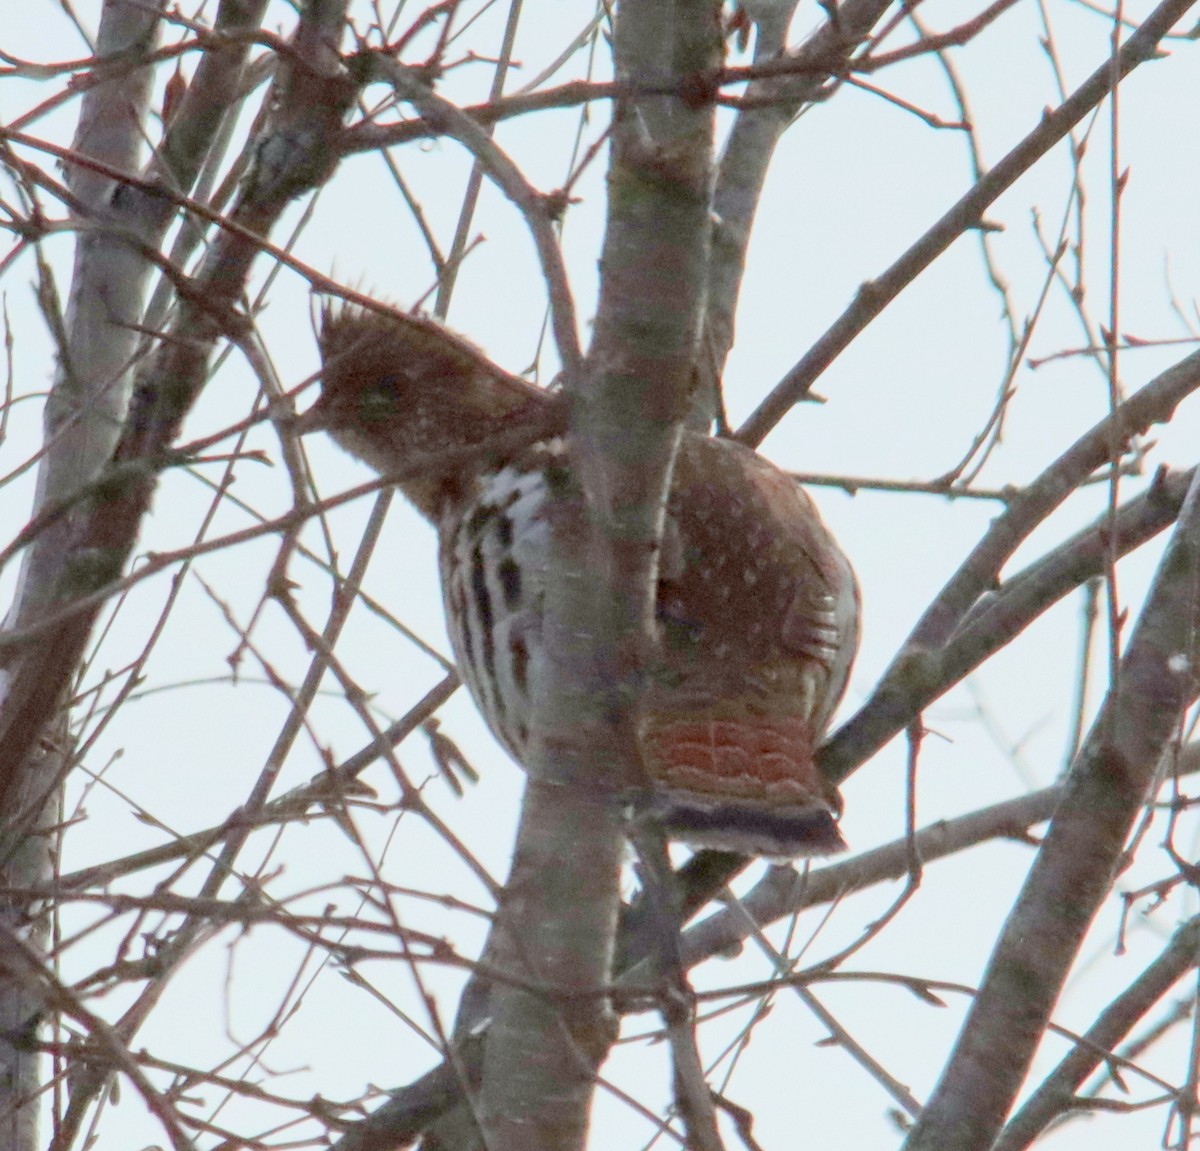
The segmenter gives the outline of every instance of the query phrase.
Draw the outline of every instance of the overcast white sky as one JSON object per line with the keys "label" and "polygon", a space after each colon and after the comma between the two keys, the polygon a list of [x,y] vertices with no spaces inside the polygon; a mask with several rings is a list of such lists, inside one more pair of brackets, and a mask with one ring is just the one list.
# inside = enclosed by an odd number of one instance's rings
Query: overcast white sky
{"label": "overcast white sky", "polygon": [[[972,184],[966,142],[869,93],[848,90],[802,117],[782,142],[759,216],[725,390],[737,423],[850,301],[859,284],[882,270]],[[244,624],[276,547],[268,540],[202,559],[148,669],[147,690],[103,734],[87,764],[122,793],[95,788],[67,844],[66,870],[164,841],[163,830],[135,817],[135,805],[178,832],[218,823],[239,800],[277,734],[285,704],[251,656],[228,681],[236,639],[215,599]],[[1005,371],[1006,334],[973,237],[966,238],[913,285],[818,382],[826,403],[797,409],[769,439],[763,450],[784,468],[847,475],[929,480],[955,465],[987,418]],[[951,816],[1054,780],[1069,740],[1082,599],[1073,596],[929,712],[919,783],[920,823]],[[1196,203],[1199,76],[1193,43],[1179,39],[1121,89],[1121,165],[1131,172],[1124,203],[1121,291],[1122,330],[1144,339],[1187,338],[1171,294],[1191,322],[1200,274]],[[927,603],[985,529],[997,504],[821,489],[815,497],[860,572],[865,608],[864,643],[845,708],[862,701]],[[825,1031],[799,1003],[782,994],[736,1069],[728,1093],[758,1116],[755,1134],[764,1148],[898,1146],[887,1096],[841,1051],[813,1046]],[[432,1048],[334,969],[323,969],[264,1057],[278,1091],[338,1098],[406,1082],[436,1061]],[[928,869],[918,898],[850,966],[975,983],[1031,857],[1028,847],[999,843]],[[300,945],[273,931],[226,935],[193,959],[135,1045],[204,1066],[261,1027],[299,963]],[[320,198],[296,250],[311,266],[406,306],[424,294],[432,279],[429,261],[379,156],[351,160]],[[485,237],[464,265],[448,320],[512,372],[527,369],[537,353],[545,302],[529,236],[511,205],[485,186],[473,230]],[[953,57],[968,88],[985,162],[997,161],[1057,99],[1036,4],[1026,0]],[[1004,441],[979,480],[986,487],[1026,483],[1107,410],[1106,382],[1089,358],[1073,356],[1019,371]],[[961,996],[940,1011],[891,986],[854,985],[816,991],[874,1056],[922,1100],[928,1096],[963,1015]],[[426,794],[495,877],[504,876],[522,776],[491,741],[464,693],[442,711],[443,726],[466,748],[484,777],[461,801],[435,781]],[[1073,179],[1063,146],[987,213],[1005,228],[991,240],[1020,322],[1034,310],[1046,276],[1031,217],[1056,237]],[[367,580],[372,594],[445,654],[431,531],[397,501]],[[437,663],[360,609],[339,650],[383,717],[398,717],[441,677]],[[1178,898],[1133,930],[1125,957],[1112,959],[1115,900],[1098,923],[1058,1018],[1084,1028],[1098,1007],[1136,974],[1195,901]],[[363,819],[364,834],[378,846],[395,830],[383,870],[394,882],[484,902],[483,892],[417,820]],[[853,849],[866,849],[903,834],[904,747],[895,742],[847,784],[844,832]],[[285,272],[259,322],[283,385],[293,388],[317,367],[306,284]],[[13,333],[15,394],[41,393],[52,375],[51,346],[33,301],[33,263],[24,256],[0,283]],[[445,247],[454,233],[468,160],[447,142],[393,153]],[[10,54],[47,63],[84,56],[87,50],[54,0],[10,1],[0,13],[0,45]],[[503,124],[496,138],[543,190],[562,184],[580,114],[571,110]],[[277,896],[365,870],[332,825],[287,832],[275,860]],[[604,203],[602,162],[578,184],[563,239],[582,321],[593,313]],[[1098,319],[1108,314],[1108,109],[1092,130],[1083,169],[1088,177],[1086,283]],[[539,73],[592,17],[589,3],[543,0],[524,19],[511,91]],[[1082,4],[1046,0],[1069,90],[1104,60],[1112,24]],[[159,550],[190,543],[210,493],[180,472],[166,478],[142,546]],[[1043,1145],[1056,1151],[1158,1145],[1162,1111],[1070,1125]],[[169,587],[163,575],[131,596],[90,674],[93,681],[137,653]],[[849,899],[827,922],[812,912],[796,926],[792,948],[816,933],[805,963],[852,940],[900,887]],[[212,382],[187,431],[197,436],[241,418],[258,384],[236,355]],[[668,1092],[663,1048],[629,1043],[605,1073],[652,1106]],[[937,63],[922,59],[873,79],[950,121],[957,116]],[[1064,292],[1051,290],[1029,350],[1042,358],[1086,342]],[[398,902],[407,925],[448,935],[468,954],[481,940],[480,920],[414,900]],[[306,654],[280,614],[269,606],[253,634],[277,673],[298,680]],[[129,1091],[100,1129],[97,1151],[163,1142]],[[320,739],[341,759],[367,737],[331,685],[313,713]],[[1146,469],[1195,463],[1198,423],[1194,400],[1156,438]],[[594,1146],[635,1147],[651,1130],[620,1101],[601,1092]],[[290,497],[282,469],[244,464],[235,491],[264,512],[284,510]],[[1027,560],[1102,510],[1104,490],[1072,500],[1020,553]],[[0,465],[5,476],[37,449],[41,406],[15,405]],[[369,477],[330,444],[308,445],[322,492],[333,493]],[[36,83],[0,77],[0,123],[60,91],[61,78]],[[1185,346],[1125,353],[1121,375],[1132,390],[1191,349]],[[405,966],[374,964],[362,972],[425,1025]],[[0,532],[6,540],[27,520],[33,480],[12,480],[0,500]],[[697,972],[698,988],[763,977],[763,961],[750,957]],[[1121,566],[1121,594],[1135,611],[1157,553],[1151,548]],[[371,504],[365,499],[331,517],[347,565]],[[328,581],[298,560],[290,573],[316,620],[328,603]],[[464,101],[484,98],[491,74],[479,65],[456,73],[442,91]],[[303,741],[288,761],[280,788],[302,783],[321,767],[317,749]],[[67,144],[76,105],[69,101],[29,130]],[[433,969],[427,985],[448,1023],[461,977]],[[1147,1061],[1176,1082],[1184,1076],[1183,1034]],[[980,6],[930,2],[921,9],[928,26],[943,29]],[[44,244],[66,298],[72,242],[66,233]],[[746,1020],[744,1012],[708,1027],[706,1053],[715,1057]],[[1163,853],[1150,851],[1123,889],[1171,872]],[[419,736],[399,750],[414,777],[433,773]],[[68,979],[102,960],[82,945],[65,959]],[[824,17],[813,2],[802,3],[793,41]],[[244,514],[224,508],[216,530],[246,526]],[[78,0],[74,10],[94,28],[98,0]],[[480,18],[494,45],[503,11]],[[584,133],[593,140],[608,112],[599,105]],[[583,75],[583,52],[557,78]],[[272,22],[286,30],[293,18],[281,3]],[[647,1018],[630,1021],[630,1035],[651,1029]],[[253,443],[278,457],[270,433]],[[382,766],[367,778],[387,792]],[[1151,6],[1125,4],[1134,20]],[[116,1014],[116,995],[96,1006]]]}

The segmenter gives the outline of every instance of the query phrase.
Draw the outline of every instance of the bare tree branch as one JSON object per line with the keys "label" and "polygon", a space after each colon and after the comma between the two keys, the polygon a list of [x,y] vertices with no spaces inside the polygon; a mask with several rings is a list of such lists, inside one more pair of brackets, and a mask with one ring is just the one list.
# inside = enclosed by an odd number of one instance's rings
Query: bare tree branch
{"label": "bare tree branch", "polygon": [[[126,377],[137,338],[131,324],[139,318],[146,267],[138,255],[98,230],[80,235],[57,373],[43,416],[47,449],[39,465],[35,510],[56,503],[93,479],[109,459],[126,405]],[[0,758],[0,823],[7,823],[0,878],[10,891],[38,886],[48,876],[50,843],[48,830],[56,821],[56,805],[49,801],[66,766],[65,726],[39,747],[34,740],[49,728],[75,668],[75,659],[48,678],[11,656],[4,660],[2,723],[18,708],[31,708],[35,714],[26,734]],[[131,63],[131,69],[93,87],[83,99],[73,150],[124,170],[134,170],[143,147],[141,135],[153,72],[140,64],[156,40],[162,3],[137,6],[106,0],[101,17],[97,57]],[[37,1060],[11,1042],[41,1011],[26,980],[6,980],[0,992],[0,1104],[5,1143],[16,1151],[31,1151],[37,1144]],[[43,612],[72,561],[68,524],[60,523],[26,553],[5,630],[19,629]],[[129,207],[117,202],[118,185],[78,165],[67,172],[77,202],[102,219],[127,220]],[[1,915],[5,932],[20,933],[27,909],[23,899],[5,896]],[[45,921],[37,915],[26,938],[35,949],[45,941]]]}
{"label": "bare tree branch", "polygon": [[1125,843],[1168,743],[1179,736],[1184,711],[1196,697],[1200,654],[1195,639],[1200,629],[1200,483],[1194,482],[1121,663],[1120,674],[1072,767],[1051,827],[998,943],[944,1075],[906,1142],[906,1151],[931,1151],[934,1147],[967,1151],[990,1147],[1020,1087],[1084,935],[1117,873]]}
{"label": "bare tree branch", "polygon": [[[1062,554],[1071,556],[1066,581],[1061,578],[1064,569],[1048,566],[1016,590],[1008,602],[1005,596],[986,604],[979,601],[996,584],[1002,567],[1021,542],[1093,472],[1109,458],[1114,440],[1123,444],[1155,423],[1169,420],[1177,405],[1200,385],[1200,353],[1194,353],[1143,387],[1115,412],[1084,434],[1006,509],[931,605],[865,705],[841,727],[819,752],[822,770],[839,783],[896,734],[931,701],[997,649],[995,624],[1025,627],[1050,601],[1039,593],[1052,587],[1057,595],[1069,589],[1071,579],[1095,574],[1095,554],[1092,566],[1073,566],[1085,548],[1073,545]],[[959,632],[954,631],[976,603],[981,604],[976,618]],[[1006,639],[1017,633],[1005,630]],[[1138,539],[1137,531],[1125,539]]]}
{"label": "bare tree branch", "polygon": [[[345,12],[344,3],[313,0],[300,26],[273,131],[261,142],[257,167],[232,217],[243,231],[222,233],[197,277],[194,294],[185,294],[171,336],[140,364],[133,397],[119,440],[116,435],[125,397],[118,383],[131,364],[147,267],[141,253],[161,236],[171,203],[105,177],[76,190],[77,201],[87,204],[94,183],[101,220],[109,220],[108,203],[131,210],[140,244],[131,249],[124,240],[129,224],[113,221],[115,241],[101,229],[91,233],[97,249],[81,246],[76,275],[78,296],[94,313],[94,323],[70,315],[76,338],[97,341],[64,352],[64,378],[76,386],[84,363],[106,401],[105,429],[96,450],[72,452],[91,465],[81,478],[73,466],[71,483],[39,490],[39,506],[58,502],[94,476],[112,454],[112,483],[98,486],[84,506],[47,529],[29,553],[13,623],[20,626],[115,581],[132,549],[167,452],[204,383],[209,355],[217,338],[232,324],[248,270],[259,250],[253,236],[266,235],[288,202],[330,175],[335,162],[330,142],[355,91],[339,70],[336,46]],[[0,716],[0,808],[11,818],[17,804],[36,814],[57,778],[42,780],[40,796],[29,795],[25,765],[56,710],[91,634],[99,604],[60,623],[38,647],[21,649],[9,665],[8,689]],[[92,90],[97,100],[117,98],[117,106],[96,110],[103,129],[125,124],[124,141],[100,156],[104,165],[131,171],[139,147],[150,76],[142,70],[128,73],[129,91]],[[136,17],[133,33],[124,24],[109,31],[124,50],[142,51],[157,24],[156,10],[113,2],[108,8],[123,21]],[[68,1147],[104,1075],[90,1072],[80,1077],[55,1145]],[[220,117],[211,117],[210,126],[175,151],[173,177],[191,183]],[[220,60],[209,75],[217,86],[239,71],[244,46],[232,48],[234,68]],[[86,280],[91,273],[117,277],[121,292]],[[239,21],[255,9],[229,3],[221,13]],[[47,418],[59,443],[58,420],[51,408]],[[207,80],[197,98],[212,99]],[[38,556],[48,556],[49,566],[39,567]]]}
{"label": "bare tree branch", "polygon": [[[502,942],[504,963],[539,973],[568,992],[566,1003],[550,1005],[516,988],[493,988],[494,1020],[485,1044],[481,1108],[488,1149],[583,1146],[596,1066],[614,1035],[607,1005],[597,994],[610,978],[624,791],[637,781],[631,711],[644,658],[654,642],[654,590],[668,479],[691,380],[707,273],[713,109],[707,94],[691,101],[670,96],[617,102],[613,134],[609,210],[599,308],[586,381],[568,374],[571,455],[586,495],[557,500],[551,519],[545,614],[545,663],[533,671],[536,732],[515,863],[495,932]],[[630,0],[618,12],[615,46],[617,76],[671,78],[708,72],[719,45],[715,6],[705,0],[664,4]],[[566,894],[571,882],[590,891],[587,902]],[[537,877],[527,867],[536,863],[559,871]],[[563,851],[565,830],[577,844],[572,855]],[[579,634],[589,635],[588,650],[571,641]]]}
{"label": "bare tree branch", "polygon": [[1008,1122],[994,1145],[993,1151],[1021,1151],[1030,1146],[1057,1118],[1087,1106],[1076,1094],[1089,1075],[1105,1062],[1105,1053],[1113,1051],[1132,1029],[1179,980],[1195,969],[1200,938],[1200,919],[1191,919],[1177,929],[1162,953],[1101,1014],[1083,1037]]}
{"label": "bare tree branch", "polygon": [[785,53],[786,36],[797,5],[796,0],[773,0],[746,6],[757,27],[754,64],[764,69],[769,63],[795,65],[799,72],[757,79],[747,87],[744,110],[738,115],[721,158],[713,201],[714,225],[712,277],[707,307],[700,370],[709,403],[734,341],[734,321],[752,228],[770,164],[779,141],[803,106],[821,98],[830,76],[837,75],[871,29],[891,5],[884,0],[850,0],[837,8],[837,20],[830,20],[793,53]]}
{"label": "bare tree branch", "polygon": [[1194,4],[1194,0],[1166,0],[1155,9],[1122,46],[1113,62],[1105,61],[1062,105],[1045,115],[1040,124],[987,173],[968,193],[882,274],[861,287],[853,303],[775,387],[736,434],[745,443],[756,447],[792,406],[802,399],[822,372],[895,297],[966,231],[982,226],[984,210],[1106,97],[1114,85],[1140,65],[1157,57],[1159,42]]}

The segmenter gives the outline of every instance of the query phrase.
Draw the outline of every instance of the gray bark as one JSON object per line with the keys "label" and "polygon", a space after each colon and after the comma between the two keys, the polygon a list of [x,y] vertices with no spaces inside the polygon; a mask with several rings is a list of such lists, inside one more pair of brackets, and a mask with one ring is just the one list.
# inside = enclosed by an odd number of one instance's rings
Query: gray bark
{"label": "gray bark", "polygon": [[[117,181],[80,164],[68,168],[68,182],[81,210],[74,213],[80,230],[58,369],[45,409],[45,449],[38,471],[34,515],[69,498],[94,480],[110,457],[120,429],[128,394],[128,369],[138,336],[131,325],[139,319],[147,266],[138,252],[114,236],[123,226],[124,210],[113,202]],[[151,88],[152,69],[136,66],[155,42],[162,5],[131,4],[108,0],[103,9],[97,45],[97,61],[111,61],[113,78],[94,87],[83,97],[74,150],[120,171],[136,171]],[[64,718],[56,715],[61,702],[61,685],[30,684],[41,716],[40,733],[51,723],[55,738],[30,741],[3,770],[14,778],[0,812],[0,886],[12,893],[44,886],[52,871],[50,827],[56,822],[57,805],[52,798],[68,762]],[[38,1146],[39,1058],[23,1041],[35,1038],[44,1006],[31,987],[7,970],[0,979],[0,1139],[9,1151],[31,1151]],[[5,627],[19,630],[43,612],[70,559],[66,544],[68,524],[61,520],[44,531],[24,554],[17,591]],[[0,930],[15,935],[40,952],[48,934],[47,907],[13,894],[0,900]],[[21,652],[2,656],[5,694],[20,673]]]}
{"label": "gray bark", "polygon": [[1200,618],[1200,482],[1194,481],[1142,612],[1120,664],[1120,674],[1071,769],[1050,829],[997,945],[946,1070],[905,1144],[905,1151],[980,1151],[991,1147],[1022,1084],[1085,935],[1120,870],[1126,840],[1154,782],[1157,767],[1170,742],[1180,736],[1184,712],[1197,697]]}
{"label": "gray bark", "polygon": [[[347,98],[337,101],[310,74],[280,115],[314,120],[326,131],[314,133],[315,162],[298,147],[269,167],[238,205],[246,233],[224,239],[197,278],[198,294],[184,301],[176,324],[189,338],[156,344],[139,332],[148,280],[168,225],[207,157],[239,88],[250,43],[246,37],[215,38],[157,152],[143,173],[138,171],[149,115],[152,70],[141,63],[153,45],[164,4],[107,0],[102,14],[94,73],[100,80],[83,98],[74,151],[81,161],[68,165],[69,200],[79,236],[67,314],[49,319],[60,336],[59,365],[45,413],[45,447],[38,472],[34,521],[0,651],[3,692],[0,713],[0,882],[11,893],[45,886],[51,874],[50,839],[58,784],[70,766],[62,707],[107,591],[123,569],[181,421],[203,385],[209,353],[237,301],[258,245],[252,235],[265,235],[288,201],[333,171],[328,128],[339,126]],[[45,986],[8,966],[0,983],[0,1115],[7,1127],[3,1146],[23,1151],[37,1147],[38,1061],[30,1050],[47,1003]],[[38,954],[45,935],[42,906],[12,895],[0,907],[0,926],[14,955]],[[55,1146],[69,1146],[84,1110],[107,1076],[90,1063],[73,1083],[72,1106],[56,1133]],[[215,20],[218,33],[256,27],[266,0],[223,0]],[[308,6],[339,33],[345,8],[315,1]],[[345,89],[345,80],[326,59],[322,70]],[[316,58],[319,46],[302,43],[296,50]]]}

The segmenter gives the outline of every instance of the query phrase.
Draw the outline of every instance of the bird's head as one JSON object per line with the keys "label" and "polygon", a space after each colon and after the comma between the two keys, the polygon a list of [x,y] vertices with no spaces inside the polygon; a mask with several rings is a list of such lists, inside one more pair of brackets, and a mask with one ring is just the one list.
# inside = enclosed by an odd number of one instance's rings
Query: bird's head
{"label": "bird's head", "polygon": [[401,490],[428,518],[436,520],[447,495],[468,475],[519,447],[555,433],[566,417],[560,398],[503,371],[476,348],[435,321],[412,315],[350,307],[324,310],[319,338],[323,384],[319,400],[297,421],[300,432],[326,431],[345,449],[384,476],[395,477]]}

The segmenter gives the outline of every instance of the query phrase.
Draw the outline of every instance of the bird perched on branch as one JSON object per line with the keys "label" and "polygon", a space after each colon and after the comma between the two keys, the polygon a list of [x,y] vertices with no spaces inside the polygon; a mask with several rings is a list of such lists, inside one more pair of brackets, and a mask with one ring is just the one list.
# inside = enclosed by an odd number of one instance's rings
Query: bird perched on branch
{"label": "bird perched on branch", "polygon": [[[858,641],[858,593],[853,571],[803,490],[786,474],[741,445],[688,432],[682,436],[669,493],[657,605],[662,647],[637,710],[638,743],[650,794],[646,808],[670,836],[697,846],[782,858],[840,851],[840,795],[818,772],[812,758],[847,682]],[[451,640],[463,679],[494,734],[519,763],[531,741],[530,669],[539,656],[546,568],[547,508],[566,463],[566,406],[562,398],[501,371],[477,349],[432,320],[346,308],[324,313],[321,335],[322,396],[301,421],[302,430],[324,429],[344,448],[389,478],[438,530],[443,594]]]}

